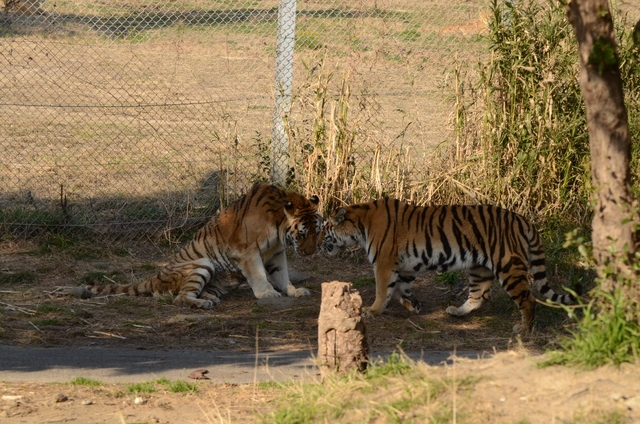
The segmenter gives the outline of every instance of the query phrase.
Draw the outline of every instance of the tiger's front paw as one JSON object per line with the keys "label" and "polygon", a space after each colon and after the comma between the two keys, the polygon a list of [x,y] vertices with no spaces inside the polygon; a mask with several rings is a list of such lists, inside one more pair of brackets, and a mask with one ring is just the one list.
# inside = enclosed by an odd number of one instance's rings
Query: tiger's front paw
{"label": "tiger's front paw", "polygon": [[203,301],[199,304],[193,305],[197,308],[206,309],[210,309],[220,303],[219,301],[217,302],[215,302],[211,300],[201,300]]}
{"label": "tiger's front paw", "polygon": [[458,308],[454,306],[451,306],[447,307],[446,311],[449,315],[456,316],[460,316],[464,315],[460,313]]}
{"label": "tiger's front paw", "polygon": [[207,300],[212,302],[213,304],[213,306],[220,304],[221,302],[220,298],[210,293],[202,292],[199,297],[201,299]]}
{"label": "tiger's front paw", "polygon": [[310,292],[305,288],[301,287],[302,288],[296,288],[292,285],[287,286],[287,295],[290,297],[296,297],[309,296]]}
{"label": "tiger's front paw", "polygon": [[531,333],[531,327],[523,324],[517,324],[513,326],[512,330],[514,334],[518,334],[524,337],[528,337]]}
{"label": "tiger's front paw", "polygon": [[275,289],[271,288],[270,290],[266,290],[262,292],[259,293],[255,293],[256,298],[259,299],[267,298],[282,297],[281,293],[277,292]]}
{"label": "tiger's front paw", "polygon": [[422,308],[421,302],[417,300],[418,299],[413,296],[411,297],[402,299],[402,304],[411,312],[415,312],[413,313],[419,314]]}
{"label": "tiger's front paw", "polygon": [[372,317],[380,314],[382,312],[371,307],[363,307],[362,310],[362,316],[365,317]]}

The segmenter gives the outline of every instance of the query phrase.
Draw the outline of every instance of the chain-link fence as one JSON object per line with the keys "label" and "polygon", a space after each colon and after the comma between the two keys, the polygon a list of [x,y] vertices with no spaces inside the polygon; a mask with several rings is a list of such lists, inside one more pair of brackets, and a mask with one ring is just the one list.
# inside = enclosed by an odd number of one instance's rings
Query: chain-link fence
{"label": "chain-link fence", "polygon": [[105,238],[134,237],[199,225],[256,180],[274,178],[307,193],[329,183],[337,192],[345,180],[366,179],[373,192],[351,192],[343,198],[357,200],[370,194],[399,192],[419,180],[432,148],[454,138],[454,67],[472,66],[484,47],[479,35],[486,31],[489,5],[483,0],[420,1],[402,0],[216,0],[118,0],[5,0],[0,19],[0,182],[0,223],[6,233],[26,237],[54,230]]}

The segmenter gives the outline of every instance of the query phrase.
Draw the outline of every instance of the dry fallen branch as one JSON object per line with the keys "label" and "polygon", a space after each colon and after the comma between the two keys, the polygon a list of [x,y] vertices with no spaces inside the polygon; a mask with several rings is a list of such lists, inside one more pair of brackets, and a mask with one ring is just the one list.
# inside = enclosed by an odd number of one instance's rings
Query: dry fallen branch
{"label": "dry fallen branch", "polygon": [[125,340],[127,338],[113,333],[98,331],[92,331],[96,334],[102,335],[104,336],[116,338]]}
{"label": "dry fallen branch", "polygon": [[29,324],[35,328],[38,332],[42,332],[43,331],[34,324],[30,321],[29,320]]}
{"label": "dry fallen branch", "polygon": [[4,302],[0,302],[1,305],[5,305],[6,309],[14,310],[15,311],[24,313],[28,315],[35,315],[36,313],[37,312],[29,309],[23,308],[13,305]]}

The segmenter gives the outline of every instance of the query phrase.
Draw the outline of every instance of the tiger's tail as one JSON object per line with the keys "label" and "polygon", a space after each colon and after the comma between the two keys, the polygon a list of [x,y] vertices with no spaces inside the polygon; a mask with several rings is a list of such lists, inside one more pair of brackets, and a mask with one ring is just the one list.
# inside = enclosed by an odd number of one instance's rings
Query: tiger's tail
{"label": "tiger's tail", "polygon": [[155,291],[153,281],[157,277],[152,277],[140,283],[127,285],[109,284],[103,286],[93,285],[84,286],[94,294],[124,294],[130,296],[142,296],[154,294]]}
{"label": "tiger's tail", "polygon": [[575,304],[577,300],[575,296],[571,294],[558,294],[549,286],[546,274],[545,255],[540,236],[537,230],[532,226],[532,231],[528,234],[529,242],[529,257],[534,284],[535,289],[545,298],[550,300],[555,303],[567,305]]}

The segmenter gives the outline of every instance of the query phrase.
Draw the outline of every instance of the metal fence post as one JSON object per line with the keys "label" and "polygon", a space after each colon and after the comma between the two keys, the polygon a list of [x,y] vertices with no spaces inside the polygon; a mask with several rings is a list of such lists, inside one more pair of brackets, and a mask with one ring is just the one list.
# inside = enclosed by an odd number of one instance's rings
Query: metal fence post
{"label": "metal fence post", "polygon": [[272,135],[271,179],[275,184],[285,185],[289,166],[289,142],[285,127],[285,121],[291,105],[291,101],[293,70],[293,59],[295,43],[296,0],[279,0],[278,29],[276,52],[275,99],[275,106]]}

